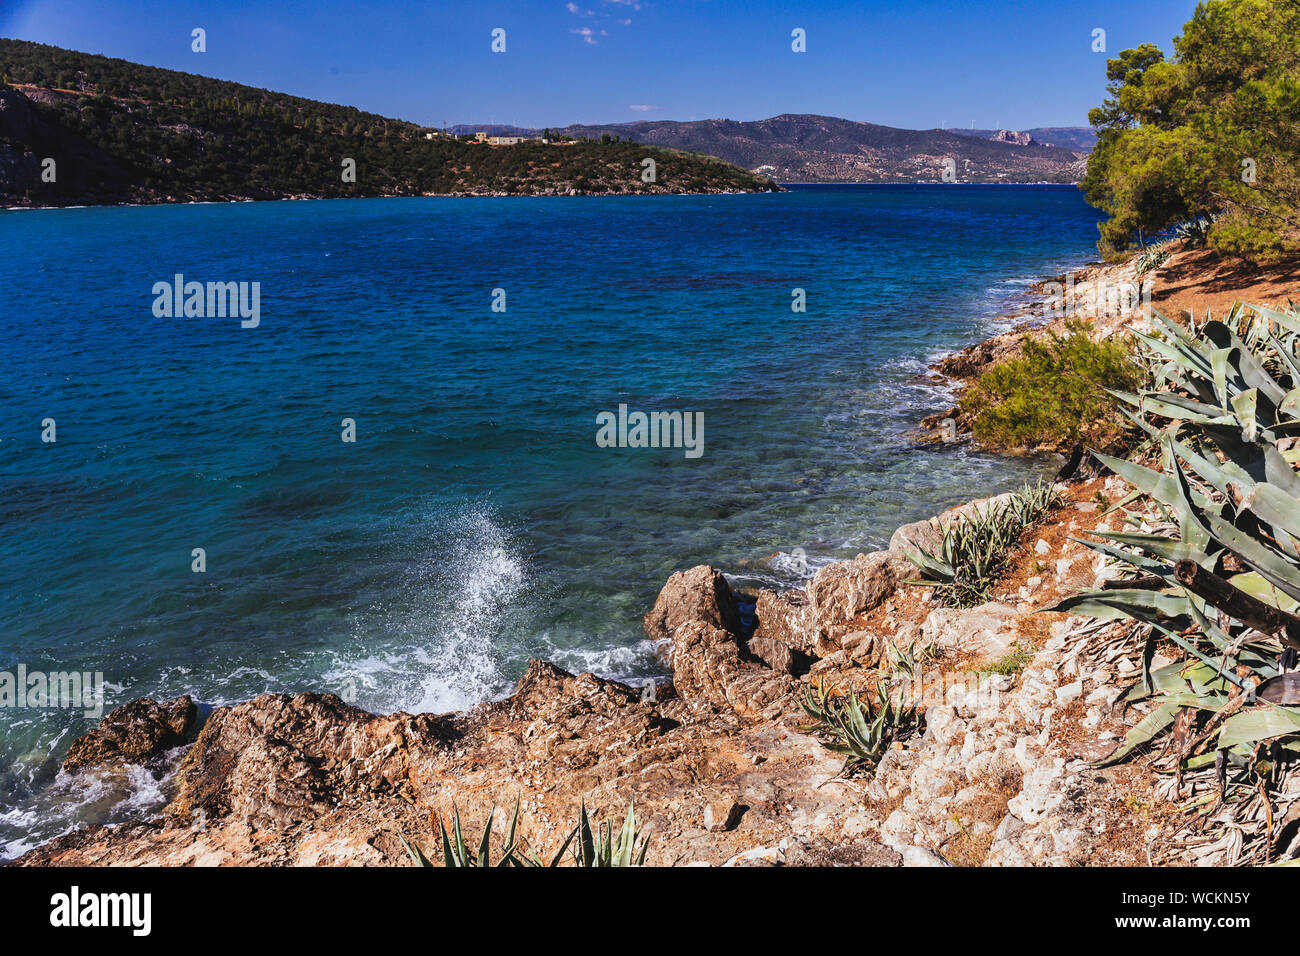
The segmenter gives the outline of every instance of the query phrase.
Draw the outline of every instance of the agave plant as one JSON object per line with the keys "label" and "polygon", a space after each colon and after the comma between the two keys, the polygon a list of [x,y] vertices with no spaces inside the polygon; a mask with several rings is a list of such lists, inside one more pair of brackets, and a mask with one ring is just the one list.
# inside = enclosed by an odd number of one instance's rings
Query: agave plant
{"label": "agave plant", "polygon": [[[493,806],[484,827],[476,852],[471,852],[463,838],[458,808],[453,807],[453,818],[452,833],[448,833],[441,819],[438,822],[443,854],[443,866],[448,867],[475,867],[486,868],[494,865],[490,859],[490,840],[495,807]],[[516,832],[519,809],[519,801],[517,797],[502,855],[495,866],[519,865],[515,856]],[[420,867],[429,867],[434,865],[419,848],[410,844],[403,838],[399,837],[414,865]]]}
{"label": "agave plant", "polygon": [[[643,866],[649,846],[649,837],[638,834],[633,802],[629,802],[627,813],[621,829],[615,837],[613,824],[608,822],[599,824],[594,831],[583,801],[581,805],[576,834],[575,862],[581,867],[620,867]],[[641,844],[638,853],[636,848],[639,840]]]}
{"label": "agave plant", "polygon": [[[1098,458],[1137,490],[1128,500],[1145,496],[1167,519],[1163,531],[1095,532],[1105,540],[1080,542],[1133,568],[1132,586],[1084,593],[1061,602],[1056,609],[1106,618],[1130,618],[1150,626],[1140,681],[1121,695],[1124,702],[1150,698],[1157,705],[1103,763],[1119,762],[1153,740],[1183,716],[1197,732],[1183,735],[1179,772],[1213,764],[1236,769],[1240,783],[1300,753],[1300,697],[1300,675],[1286,672],[1300,643],[1300,487],[1294,438],[1300,437],[1300,312],[1237,307],[1223,321],[1208,319],[1189,330],[1158,315],[1159,335],[1138,335],[1159,361],[1158,388],[1138,394],[1115,393],[1133,409],[1129,416],[1147,435],[1156,461],[1123,460],[1098,454]],[[1186,659],[1153,672],[1150,668],[1156,642],[1164,637],[1187,653]]]}
{"label": "agave plant", "polygon": [[1025,529],[1037,523],[1048,511],[1059,503],[1059,497],[1051,484],[1041,480],[1034,483],[1027,483],[1017,492],[1003,500],[956,519],[944,528],[937,548],[933,552],[905,550],[906,557],[921,570],[926,580],[911,583],[933,585],[939,603],[956,607],[972,607],[990,601],[995,583],[1005,571]]}
{"label": "agave plant", "polygon": [[1159,268],[1169,258],[1171,251],[1167,242],[1161,242],[1146,247],[1137,257],[1135,264],[1136,274],[1140,276]]}
{"label": "agave plant", "polygon": [[[649,845],[649,835],[638,831],[635,820],[634,804],[630,800],[623,826],[615,835],[613,824],[603,823],[593,829],[583,801],[581,805],[578,821],[549,862],[544,862],[534,854],[527,856],[518,850],[516,838],[519,803],[517,798],[501,856],[494,865],[490,858],[490,839],[495,806],[489,815],[476,851],[472,853],[463,838],[458,809],[454,808],[451,834],[439,820],[444,867],[559,867],[572,845],[574,864],[585,867],[627,867],[644,865]],[[418,848],[399,836],[414,865],[420,867],[433,867],[433,862]]]}
{"label": "agave plant", "polygon": [[914,728],[916,716],[915,709],[893,700],[885,683],[878,681],[875,686],[875,703],[868,697],[859,697],[852,687],[846,695],[833,695],[821,682],[807,689],[799,705],[815,722],[800,729],[821,734],[829,751],[844,755],[846,759],[841,773],[862,769],[872,774],[892,742]]}
{"label": "agave plant", "polygon": [[1207,214],[1198,216],[1175,227],[1173,233],[1175,238],[1189,241],[1193,244],[1200,245],[1206,242],[1211,227],[1218,218],[1215,214]]}

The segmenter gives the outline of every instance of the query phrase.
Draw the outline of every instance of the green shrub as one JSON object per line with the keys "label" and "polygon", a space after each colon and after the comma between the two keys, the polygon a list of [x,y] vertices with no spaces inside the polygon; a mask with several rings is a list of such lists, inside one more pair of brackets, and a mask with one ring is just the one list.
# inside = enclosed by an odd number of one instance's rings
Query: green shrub
{"label": "green shrub", "polygon": [[1087,323],[1075,319],[1067,324],[1065,335],[1050,331],[1045,338],[1027,338],[1021,355],[990,367],[962,396],[960,407],[978,441],[993,447],[1068,447],[1082,440],[1100,446],[1110,445],[1126,430],[1117,402],[1106,389],[1132,390],[1145,379],[1143,367],[1135,359],[1131,342],[1127,338],[1092,341]]}

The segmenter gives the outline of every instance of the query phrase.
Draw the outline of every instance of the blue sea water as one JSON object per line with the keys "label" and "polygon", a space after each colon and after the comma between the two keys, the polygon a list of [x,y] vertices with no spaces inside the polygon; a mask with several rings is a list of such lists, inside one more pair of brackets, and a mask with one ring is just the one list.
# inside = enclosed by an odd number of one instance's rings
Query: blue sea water
{"label": "blue sea water", "polygon": [[[1033,280],[1083,264],[1093,250],[1096,217],[1072,187],[806,187],[775,195],[500,199],[391,199],[0,212],[0,670],[103,672],[109,708],[137,697],[185,694],[215,705],[273,690],[331,690],[373,711],[458,709],[506,692],[532,656],[629,680],[666,673],[661,653],[646,642],[639,621],[672,571],[709,561],[744,585],[793,585],[821,564],[882,546],[897,525],[1043,472],[1045,463],[910,445],[904,433],[952,396],[916,378],[936,356],[983,336]],[[57,766],[71,739],[94,724],[79,711],[0,707],[0,859],[85,821],[120,820],[156,807],[166,784],[145,771],[70,780]],[[704,451],[596,447],[596,415],[624,403],[632,410],[703,412]],[[188,280],[260,282],[260,325],[243,329],[238,318],[155,318],[153,287],[180,273]],[[42,420],[55,419],[57,442],[42,442]],[[356,421],[356,442],[341,441],[343,418]],[[794,288],[805,290],[807,312],[791,311]],[[192,571],[194,548],[206,551],[206,571]],[[505,312],[492,311],[494,289],[505,290]]]}

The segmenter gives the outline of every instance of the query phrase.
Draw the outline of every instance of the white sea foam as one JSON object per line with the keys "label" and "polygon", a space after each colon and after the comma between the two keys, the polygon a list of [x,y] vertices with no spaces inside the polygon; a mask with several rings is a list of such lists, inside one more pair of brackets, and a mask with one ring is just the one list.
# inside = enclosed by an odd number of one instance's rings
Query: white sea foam
{"label": "white sea foam", "polygon": [[392,598],[358,621],[355,645],[334,653],[334,663],[323,676],[325,684],[363,708],[380,711],[441,712],[464,709],[502,695],[510,686],[500,669],[496,641],[510,606],[527,592],[526,563],[512,534],[490,508],[478,506],[450,514],[439,512],[427,518],[427,546],[404,581],[394,582]]}

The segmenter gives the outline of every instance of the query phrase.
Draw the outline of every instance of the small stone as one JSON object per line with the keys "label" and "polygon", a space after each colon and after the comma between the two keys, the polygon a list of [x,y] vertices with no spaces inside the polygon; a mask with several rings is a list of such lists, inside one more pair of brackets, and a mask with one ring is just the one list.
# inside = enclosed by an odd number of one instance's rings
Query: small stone
{"label": "small stone", "polygon": [[1045,540],[1040,538],[1035,545],[1035,553],[1039,555],[1045,555],[1049,553],[1051,549],[1050,545]]}
{"label": "small stone", "polygon": [[733,799],[724,797],[711,800],[704,806],[703,820],[705,829],[714,832],[729,830],[734,822],[739,806]]}
{"label": "small stone", "polygon": [[1068,704],[1081,696],[1083,692],[1083,680],[1077,680],[1072,683],[1061,686],[1056,691],[1056,699],[1059,705],[1064,706]]}

